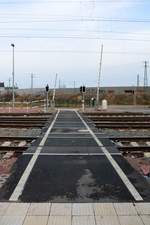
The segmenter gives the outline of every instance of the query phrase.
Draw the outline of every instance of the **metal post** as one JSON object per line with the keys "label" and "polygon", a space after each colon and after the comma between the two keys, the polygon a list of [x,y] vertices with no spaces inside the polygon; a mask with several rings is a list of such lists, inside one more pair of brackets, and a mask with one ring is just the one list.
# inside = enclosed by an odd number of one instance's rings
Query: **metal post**
{"label": "metal post", "polygon": [[140,85],[140,78],[138,73],[137,76],[137,89]]}
{"label": "metal post", "polygon": [[49,103],[48,98],[48,92],[46,92],[46,111],[48,112]]}
{"label": "metal post", "polygon": [[136,107],[137,101],[137,92],[136,88],[137,90],[136,86],[133,91],[133,105],[135,105]]}
{"label": "metal post", "polygon": [[55,77],[54,89],[53,90],[53,94],[51,104],[52,109],[54,106],[55,108],[55,99],[56,91],[57,79],[57,75],[58,77],[57,73]]}
{"label": "metal post", "polygon": [[14,84],[15,80],[14,79],[15,72],[14,61],[14,49],[15,45],[13,44],[11,44],[13,52],[12,50],[12,106],[14,110],[15,101],[15,97]]}
{"label": "metal post", "polygon": [[97,99],[96,97],[97,101],[97,109],[99,106],[99,98],[100,84],[101,74],[102,66],[103,52],[103,43],[101,46],[101,53],[100,58],[99,71],[98,79],[97,88]]}
{"label": "metal post", "polygon": [[34,76],[35,75],[31,74],[31,109],[32,107],[33,95],[33,80]]}
{"label": "metal post", "polygon": [[86,111],[85,110],[85,92],[82,92],[82,112]]}

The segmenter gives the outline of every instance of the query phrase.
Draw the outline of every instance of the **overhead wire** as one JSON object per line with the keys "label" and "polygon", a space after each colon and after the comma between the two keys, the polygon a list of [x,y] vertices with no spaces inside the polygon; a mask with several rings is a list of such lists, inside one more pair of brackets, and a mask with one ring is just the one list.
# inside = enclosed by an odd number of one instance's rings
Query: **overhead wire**
{"label": "overhead wire", "polygon": [[[124,3],[145,3],[145,1],[143,0],[133,0],[135,1],[129,0],[121,0],[123,1],[117,0],[73,0],[75,1],[71,0],[72,1],[66,0],[52,0],[48,1],[6,1],[0,2],[0,4],[5,5],[5,4],[7,5],[11,4],[9,5],[16,4],[65,4],[63,3],[68,4],[73,4],[92,3],[93,5],[93,1],[95,4],[108,3],[121,3],[119,2]],[[146,3],[149,3],[149,1],[146,1]]]}
{"label": "overhead wire", "polygon": [[[38,49],[40,50],[15,50],[16,53],[65,53],[86,54],[99,54],[99,51],[89,50],[64,50],[54,49],[44,50]],[[150,52],[135,52],[119,51],[121,52],[113,51],[104,51],[104,54],[110,54],[127,55],[150,55]],[[12,51],[8,50],[0,50],[0,53],[9,53]]]}
{"label": "overhead wire", "polygon": [[16,20],[4,21],[0,21],[0,23],[43,23],[60,22],[111,22],[128,23],[150,23],[150,19],[140,19],[142,20],[136,19],[125,19],[117,18],[115,19],[111,18],[67,18],[63,19],[55,19],[39,20]]}
{"label": "overhead wire", "polygon": [[123,38],[114,38],[98,37],[93,37],[85,36],[87,37],[81,36],[39,36],[23,35],[0,35],[0,38],[17,38],[34,39],[74,39],[91,40],[103,40],[120,41],[126,41],[143,42],[150,42],[150,39],[139,39]]}

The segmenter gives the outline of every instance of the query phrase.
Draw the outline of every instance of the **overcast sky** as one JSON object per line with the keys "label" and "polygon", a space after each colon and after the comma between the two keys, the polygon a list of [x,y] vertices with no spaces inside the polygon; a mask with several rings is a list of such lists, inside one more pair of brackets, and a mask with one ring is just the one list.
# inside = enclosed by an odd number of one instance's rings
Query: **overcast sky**
{"label": "overcast sky", "polygon": [[149,61],[150,53],[150,0],[104,0],[15,0],[0,0],[0,72],[1,80],[7,85],[12,72],[12,52],[11,43],[15,43],[15,80],[20,88],[30,88],[30,74],[34,73],[34,87],[43,87],[48,83],[53,88],[55,74],[58,73],[58,77],[61,85],[65,84],[68,87],[73,87],[75,81],[77,87],[83,84],[89,86],[96,86],[98,75],[101,43],[104,45],[103,63],[102,67],[101,86],[117,86],[136,85],[136,79],[138,72],[140,75],[140,84],[143,85],[144,60]]}

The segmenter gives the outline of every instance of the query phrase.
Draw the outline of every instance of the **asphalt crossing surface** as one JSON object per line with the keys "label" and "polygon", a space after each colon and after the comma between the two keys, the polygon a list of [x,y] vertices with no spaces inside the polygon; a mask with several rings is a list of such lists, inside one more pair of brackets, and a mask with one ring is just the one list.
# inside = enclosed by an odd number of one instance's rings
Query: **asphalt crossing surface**
{"label": "asphalt crossing surface", "polygon": [[0,189],[0,200],[18,201],[25,202],[109,202],[150,201],[150,187],[146,180],[131,167],[124,159],[117,148],[103,133],[96,129],[93,123],[74,110],[62,110],[57,112],[53,119],[47,128],[45,128],[42,135],[38,139],[17,161],[12,170],[12,174],[4,186]]}

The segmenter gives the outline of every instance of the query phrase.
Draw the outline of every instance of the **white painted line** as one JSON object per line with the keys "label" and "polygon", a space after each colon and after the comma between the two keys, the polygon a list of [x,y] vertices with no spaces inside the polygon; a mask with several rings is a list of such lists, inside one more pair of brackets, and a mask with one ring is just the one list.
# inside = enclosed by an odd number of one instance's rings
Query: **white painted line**
{"label": "white painted line", "polygon": [[22,194],[24,187],[31,172],[40,153],[46,141],[49,134],[52,129],[57,118],[60,111],[58,109],[58,111],[54,119],[48,129],[40,143],[40,147],[37,147],[37,148],[30,161],[24,172],[17,185],[9,199],[11,201],[17,201],[20,195]]}
{"label": "white painted line", "polygon": [[102,145],[102,144],[94,133],[87,124],[77,111],[75,111],[85,126],[89,131],[92,136],[96,142],[101,148],[103,152],[115,170],[127,188],[136,201],[143,201],[143,199],[139,193],[127,177],[115,160],[113,158],[106,148],[103,146]]}
{"label": "white painted line", "polygon": [[[91,135],[86,133],[84,136],[81,136],[81,134],[78,134],[78,136],[55,136],[57,135],[53,136],[52,135],[47,138],[50,139],[54,139],[52,138],[63,139],[79,139],[77,138],[84,139],[91,139]],[[100,137],[98,138],[103,138],[105,141],[105,139],[109,139],[109,137]]]}
{"label": "white painted line", "polygon": [[[103,153],[38,153],[39,154],[37,155],[44,156],[89,156],[87,155],[93,156],[97,156],[106,155]],[[24,153],[24,155],[29,155],[38,154],[36,153]],[[111,153],[111,155],[121,155],[121,153]]]}
{"label": "white painted line", "polygon": [[122,147],[123,146],[122,142],[118,141],[120,142],[115,142],[117,145]]}

